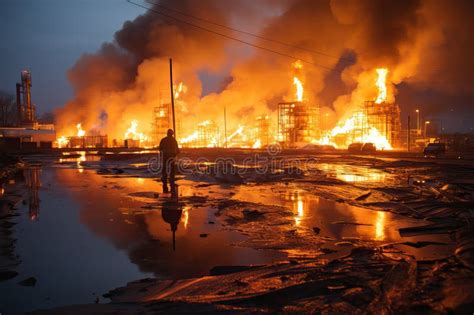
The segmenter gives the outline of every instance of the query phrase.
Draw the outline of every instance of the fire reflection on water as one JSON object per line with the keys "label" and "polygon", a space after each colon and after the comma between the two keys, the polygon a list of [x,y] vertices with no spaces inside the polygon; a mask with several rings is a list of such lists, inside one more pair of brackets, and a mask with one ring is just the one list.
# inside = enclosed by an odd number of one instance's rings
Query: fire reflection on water
{"label": "fire reflection on water", "polygon": [[185,230],[187,229],[189,217],[189,207],[184,207],[183,209],[183,213],[182,213],[183,215],[181,219],[181,221],[183,224]]}
{"label": "fire reflection on water", "polygon": [[302,192],[298,191],[293,191],[295,192],[287,192],[289,193],[283,195],[283,199],[289,201],[291,201],[292,206],[292,210],[294,213],[294,218],[295,224],[296,226],[300,226],[302,220],[303,220],[305,213],[305,201],[303,197]]}
{"label": "fire reflection on water", "polygon": [[379,211],[377,213],[375,225],[375,240],[382,241],[385,239],[385,212]]}
{"label": "fire reflection on water", "polygon": [[[378,241],[384,241],[388,239],[398,239],[399,237],[394,231],[388,230],[387,220],[389,219],[386,213],[382,211],[369,210],[332,202],[306,194],[304,191],[297,190],[280,195],[283,200],[283,205],[289,207],[293,212],[294,223],[296,227],[305,229],[317,226],[336,237],[358,237]],[[334,224],[335,221],[345,223],[343,224]]]}
{"label": "fire reflection on water", "polygon": [[385,172],[379,170],[363,167],[352,167],[345,165],[343,165],[322,163],[317,165],[318,169],[319,169],[330,175],[334,176],[338,179],[347,182],[355,183],[360,182],[384,182],[389,178]]}

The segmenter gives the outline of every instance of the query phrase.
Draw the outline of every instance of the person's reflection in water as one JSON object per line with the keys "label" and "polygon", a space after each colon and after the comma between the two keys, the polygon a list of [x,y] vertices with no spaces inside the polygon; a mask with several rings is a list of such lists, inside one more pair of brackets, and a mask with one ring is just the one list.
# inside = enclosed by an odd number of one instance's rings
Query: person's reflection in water
{"label": "person's reflection in water", "polygon": [[183,210],[183,206],[179,203],[178,194],[178,189],[177,185],[171,185],[171,191],[172,197],[162,203],[162,219],[166,222],[170,224],[171,229],[172,233],[173,249],[174,251],[176,248],[176,236],[175,236],[177,229],[178,225],[180,221]]}
{"label": "person's reflection in water", "polygon": [[40,167],[36,166],[31,167],[26,169],[24,175],[25,179],[29,192],[29,217],[31,221],[37,220],[39,216],[39,203],[40,203],[38,191],[41,186],[40,177]]}

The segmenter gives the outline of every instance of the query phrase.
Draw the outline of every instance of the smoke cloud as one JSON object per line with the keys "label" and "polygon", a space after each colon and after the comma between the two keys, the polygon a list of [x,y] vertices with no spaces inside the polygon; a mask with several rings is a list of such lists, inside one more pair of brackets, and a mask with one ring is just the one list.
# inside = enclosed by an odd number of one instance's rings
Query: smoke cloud
{"label": "smoke cloud", "polygon": [[[289,45],[283,45],[241,34],[170,12],[166,13],[219,32],[304,60],[302,69],[306,101],[322,105],[322,112],[328,114],[328,123],[333,124],[351,113],[356,106],[366,100],[373,100],[377,93],[375,85],[375,67],[385,67],[389,69],[388,101],[403,100],[402,109],[412,107],[419,91],[449,95],[462,95],[470,101],[459,104],[459,110],[467,110],[472,104],[474,74],[474,44],[471,39],[474,23],[470,16],[474,5],[473,1],[385,0],[290,0],[266,1],[234,0],[230,1],[208,0],[203,1],[179,0],[158,3],[203,19],[245,30]],[[150,10],[134,20],[124,23],[111,43],[105,43],[97,53],[83,55],[69,71],[68,75],[76,96],[56,113],[59,133],[67,135],[75,134],[75,125],[80,122],[89,133],[98,132],[107,133],[110,138],[121,138],[133,119],[138,120],[140,131],[150,132],[152,111],[161,101],[169,102],[169,86],[168,57],[174,58],[174,82],[184,82],[188,92],[180,94],[181,126],[177,134],[184,136],[192,134],[197,123],[210,119],[223,126],[223,107],[227,109],[229,130],[241,125],[251,125],[258,115],[270,115],[276,125],[276,106],[279,101],[294,99],[293,70],[291,65],[295,60],[245,45],[159,15]],[[222,90],[202,96],[203,84],[200,74],[204,72],[222,77]],[[440,109],[426,104],[423,110],[434,113]],[[397,98],[397,87],[410,86],[400,90],[405,94]],[[154,10],[165,12],[159,5]],[[335,77],[340,84],[331,84]]]}

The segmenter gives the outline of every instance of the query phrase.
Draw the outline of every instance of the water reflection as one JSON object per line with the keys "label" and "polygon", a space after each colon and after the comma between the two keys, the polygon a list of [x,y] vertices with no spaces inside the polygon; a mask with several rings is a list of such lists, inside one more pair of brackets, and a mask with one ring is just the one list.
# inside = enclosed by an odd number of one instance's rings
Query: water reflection
{"label": "water reflection", "polygon": [[[175,191],[171,198],[167,200],[162,203],[162,219],[169,224],[171,229],[172,235],[173,250],[176,250],[176,239],[175,235],[183,213],[183,204],[179,202],[178,197],[177,191],[177,187],[175,184]],[[187,221],[186,224],[187,226]]]}
{"label": "water reflection", "polygon": [[[312,230],[314,226],[321,230],[322,235],[339,240],[346,238],[358,238],[366,240],[381,241],[400,241],[401,239],[397,228],[407,225],[415,223],[409,219],[386,212],[373,210],[357,207],[340,202],[329,200],[316,196],[305,190],[298,188],[298,186],[292,188],[286,186],[276,189],[273,187],[259,186],[259,191],[255,191],[255,187],[240,187],[234,198],[245,201],[267,204],[272,204],[286,207],[292,210],[294,222],[296,228],[307,229]],[[272,188],[275,193],[268,193]]]}
{"label": "water reflection", "polygon": [[38,191],[41,186],[40,175],[41,168],[38,166],[32,166],[24,170],[24,177],[26,185],[28,189],[28,197],[29,203],[28,201],[29,209],[28,213],[31,221],[35,221],[39,218],[40,205],[40,201]]}
{"label": "water reflection", "polygon": [[375,225],[375,240],[381,241],[385,240],[385,216],[386,216],[385,212],[379,211],[377,211],[377,215]]}
{"label": "water reflection", "polygon": [[[54,180],[61,186],[69,187],[67,193],[80,208],[79,215],[81,222],[97,236],[108,241],[118,249],[126,252],[132,262],[144,273],[151,273],[160,278],[183,278],[207,275],[210,269],[217,265],[261,264],[277,259],[284,259],[286,254],[273,251],[254,250],[249,248],[241,248],[229,245],[242,241],[245,237],[239,233],[226,231],[217,223],[209,225],[209,221],[214,221],[214,209],[206,207],[196,207],[186,202],[186,197],[194,195],[193,189],[183,189],[170,197],[154,193],[162,191],[159,183],[151,179],[146,179],[137,187],[138,178],[107,178],[88,171],[80,174],[80,181],[77,180],[77,173],[73,170],[56,168]],[[131,192],[149,192],[149,197],[130,197]],[[144,207],[148,199],[153,204],[153,208]],[[208,237],[199,237],[204,233]]]}
{"label": "water reflection", "polygon": [[385,182],[388,178],[389,174],[379,170],[366,167],[353,166],[349,165],[344,165],[324,163],[317,164],[319,169],[329,174],[334,176],[338,179],[347,182],[378,182]]}
{"label": "water reflection", "polygon": [[305,213],[305,207],[307,207],[307,202],[304,201],[303,193],[301,191],[297,190],[293,191],[289,190],[284,193],[281,194],[281,198],[286,202],[290,202],[291,204],[291,208],[294,214],[294,218],[295,224],[296,226],[300,226],[301,222],[304,217]]}

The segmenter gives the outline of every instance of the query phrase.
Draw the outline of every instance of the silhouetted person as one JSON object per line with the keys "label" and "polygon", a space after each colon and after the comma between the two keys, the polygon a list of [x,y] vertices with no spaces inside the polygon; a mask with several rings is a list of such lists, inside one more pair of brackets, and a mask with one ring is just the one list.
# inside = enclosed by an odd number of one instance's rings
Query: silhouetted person
{"label": "silhouetted person", "polygon": [[168,178],[170,183],[172,191],[175,184],[175,163],[176,157],[180,152],[177,141],[173,136],[174,133],[172,129],[167,130],[167,136],[161,140],[159,146],[159,150],[161,153],[161,160],[162,164],[161,167],[162,173],[163,193],[169,193],[167,182],[168,184]]}

